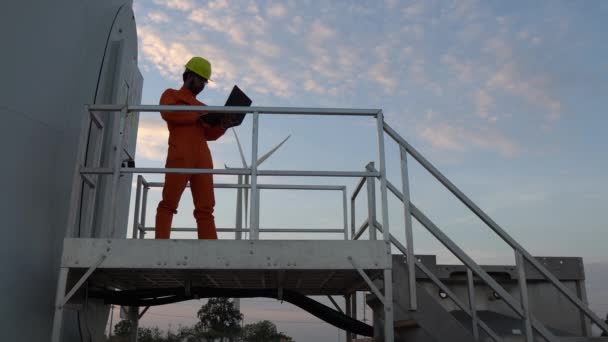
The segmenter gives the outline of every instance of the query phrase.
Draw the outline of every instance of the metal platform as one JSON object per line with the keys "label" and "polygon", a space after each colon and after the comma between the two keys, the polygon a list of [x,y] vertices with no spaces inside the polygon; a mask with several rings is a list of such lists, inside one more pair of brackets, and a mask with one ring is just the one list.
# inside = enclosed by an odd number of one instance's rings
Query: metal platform
{"label": "metal platform", "polygon": [[384,241],[253,240],[242,241],[228,240],[159,240],[89,239],[65,239],[62,267],[70,270],[67,284],[75,284],[88,272],[87,279],[93,287],[129,290],[192,286],[223,288],[278,288],[291,289],[307,295],[334,295],[350,293],[354,291],[369,291],[369,287],[351,261],[367,273],[370,278],[381,277],[383,269],[390,269],[389,247]]}

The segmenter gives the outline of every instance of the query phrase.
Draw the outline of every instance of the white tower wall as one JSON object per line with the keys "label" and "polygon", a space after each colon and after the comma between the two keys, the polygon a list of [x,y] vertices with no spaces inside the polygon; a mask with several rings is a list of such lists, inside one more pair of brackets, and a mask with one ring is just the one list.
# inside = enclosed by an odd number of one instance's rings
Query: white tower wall
{"label": "white tower wall", "polygon": [[[80,126],[84,105],[95,102],[140,103],[142,78],[137,68],[137,44],[135,26],[130,0],[34,1],[9,1],[0,12],[0,35],[3,47],[0,57],[0,147],[2,162],[0,168],[0,228],[4,236],[0,241],[0,329],[4,341],[50,341],[56,283],[63,237],[66,231],[66,221]],[[107,316],[107,308],[93,302],[79,312],[67,310],[63,341],[89,341],[88,335],[93,334],[92,341],[98,341]],[[129,187],[122,187],[118,227],[126,227]],[[106,50],[112,46],[120,48],[113,59]],[[131,129],[132,153],[136,131],[136,125]],[[112,235],[102,231],[85,233],[89,235]],[[124,231],[116,231],[113,236],[124,235]],[[122,185],[131,183],[126,178]]]}

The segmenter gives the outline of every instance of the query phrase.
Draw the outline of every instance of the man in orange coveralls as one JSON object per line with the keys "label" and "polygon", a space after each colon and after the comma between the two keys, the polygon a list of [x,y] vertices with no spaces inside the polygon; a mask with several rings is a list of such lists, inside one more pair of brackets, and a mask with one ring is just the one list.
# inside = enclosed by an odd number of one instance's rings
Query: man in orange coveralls
{"label": "man in orange coveralls", "polygon": [[[173,215],[177,212],[178,203],[189,180],[195,209],[194,214],[197,224],[199,239],[217,239],[216,230],[213,213],[215,202],[213,184],[213,178],[211,174],[173,174],[167,173],[165,177],[165,183],[163,188],[162,199],[157,208],[155,232],[155,239],[169,239]],[[210,126],[201,120],[201,116],[205,114],[200,112],[161,112],[161,116],[167,123],[169,131],[169,144],[166,168],[191,168],[212,169],[214,164],[206,141],[213,141],[225,134],[225,129],[217,126]],[[160,105],[185,105],[202,106],[206,105],[195,98],[204,88],[211,76],[211,65],[206,59],[199,57],[194,57],[185,65],[186,69],[183,75],[183,85],[179,90],[168,89],[161,95]]]}

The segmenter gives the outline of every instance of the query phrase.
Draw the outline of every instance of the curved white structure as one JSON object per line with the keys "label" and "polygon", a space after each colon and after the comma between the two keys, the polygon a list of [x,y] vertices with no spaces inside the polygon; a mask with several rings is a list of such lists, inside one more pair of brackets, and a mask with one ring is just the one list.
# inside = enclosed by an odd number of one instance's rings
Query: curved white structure
{"label": "curved white structure", "polygon": [[[129,0],[95,1],[58,1],[14,2],[4,5],[0,15],[3,49],[0,66],[0,118],[0,150],[4,160],[0,169],[1,189],[0,205],[2,216],[1,230],[7,235],[0,242],[2,275],[0,283],[0,312],[3,341],[50,341],[54,301],[62,243],[64,237],[81,120],[84,116],[84,105],[88,103],[140,103],[142,78],[137,67],[137,39],[134,17]],[[66,310],[62,341],[99,341],[107,318],[107,306],[89,301],[75,310]],[[123,236],[125,232],[96,230],[78,233],[81,237]],[[129,152],[134,152],[137,120],[131,120]],[[117,220],[124,220],[126,226],[128,204],[121,204],[122,212],[117,212]],[[122,186],[120,200],[128,201],[130,186]],[[97,200],[103,208],[104,197]],[[122,179],[126,185],[131,179]],[[105,122],[111,128],[112,122]]]}

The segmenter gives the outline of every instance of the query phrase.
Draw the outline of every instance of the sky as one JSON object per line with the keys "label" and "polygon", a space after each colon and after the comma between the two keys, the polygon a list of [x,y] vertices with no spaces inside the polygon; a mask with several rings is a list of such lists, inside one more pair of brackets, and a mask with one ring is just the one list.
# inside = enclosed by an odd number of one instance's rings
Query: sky
{"label": "sky", "polygon": [[[212,62],[212,81],[198,99],[210,105],[222,105],[234,84],[238,84],[253,100],[254,106],[382,108],[386,121],[534,256],[581,256],[592,270],[608,262],[606,210],[608,206],[607,137],[608,51],[606,44],[608,1],[396,1],[240,1],[150,0],[134,2],[138,33],[139,66],[144,77],[142,104],[156,104],[165,88],[179,88],[183,66],[191,56],[203,56]],[[260,167],[269,170],[328,170],[361,171],[370,160],[378,163],[377,133],[374,118],[260,116],[260,155],[291,133],[290,140]],[[408,162],[412,201],[480,264],[513,264],[512,251],[454,197],[410,158]],[[261,195],[261,228],[342,228],[341,193],[265,191]],[[305,313],[267,300],[252,300],[243,304],[246,321],[268,318],[299,341],[337,339],[339,332]],[[166,157],[168,131],[158,113],[140,115],[136,160],[138,166],[162,167]],[[148,324],[188,324],[201,303],[190,302],[153,311],[148,316]],[[242,166],[233,132],[210,144],[216,168]],[[440,263],[456,263],[455,259],[419,225],[414,224],[415,253],[437,255]],[[216,219],[218,227],[234,227],[235,190],[217,190]],[[319,184],[346,185],[351,194],[357,179],[263,177],[260,183]],[[398,146],[389,138],[385,138],[388,180],[401,188]],[[403,242],[403,211],[394,197],[389,199],[389,230]],[[173,226],[194,227],[191,197],[185,192]],[[593,308],[604,316],[608,309],[607,289],[600,284],[589,290]],[[249,164],[251,160],[251,117],[237,129]],[[312,234],[262,234],[260,238],[341,239],[341,234],[316,235]],[[366,197],[363,193],[356,202],[356,226],[365,221]],[[152,223],[160,191],[151,191],[147,220]],[[234,177],[216,176],[216,182],[236,182]],[[194,238],[194,234],[172,235],[179,238]],[[162,180],[146,174],[148,180]]]}

